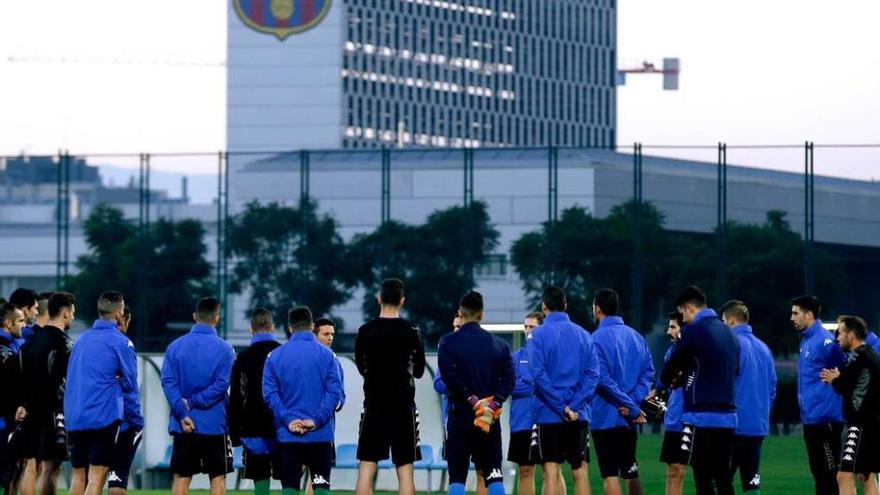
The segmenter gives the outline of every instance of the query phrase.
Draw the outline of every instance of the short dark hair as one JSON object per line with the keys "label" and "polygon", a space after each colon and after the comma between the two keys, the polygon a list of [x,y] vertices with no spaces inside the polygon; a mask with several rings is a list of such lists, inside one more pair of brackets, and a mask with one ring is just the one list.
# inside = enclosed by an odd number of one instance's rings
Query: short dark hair
{"label": "short dark hair", "polygon": [[215,318],[219,314],[221,305],[219,300],[211,296],[201,298],[197,303],[195,311],[196,315],[196,320],[200,322],[207,322]]}
{"label": "short dark hair", "polygon": [[30,308],[37,304],[37,294],[34,290],[26,288],[18,288],[10,294],[9,303],[13,304],[20,309]]}
{"label": "short dark hair", "polygon": [[597,292],[593,302],[606,316],[614,316],[618,314],[619,308],[619,296],[613,289],[603,288]]}
{"label": "short dark hair", "polygon": [[402,280],[395,278],[390,278],[382,281],[380,289],[379,297],[381,304],[386,305],[397,306],[401,305],[404,295],[404,284]]}
{"label": "short dark hair", "polygon": [[668,319],[671,320],[675,320],[681,328],[684,324],[684,320],[683,316],[680,312],[676,311],[671,311],[673,312],[668,313]]}
{"label": "short dark hair", "polygon": [[47,314],[48,310],[48,300],[54,292],[51,291],[46,291],[38,294],[37,298],[38,310],[38,315],[43,315]]}
{"label": "short dark hair", "polygon": [[814,318],[818,318],[821,311],[821,307],[819,299],[817,297],[809,295],[804,295],[793,298],[790,303],[794,306],[798,306],[801,310],[806,312],[808,311],[812,313]]}
{"label": "short dark hair", "polygon": [[0,316],[2,316],[2,320],[5,321],[14,317],[14,312],[21,309],[14,304],[10,303],[4,303],[0,308]]}
{"label": "short dark hair", "polygon": [[483,312],[484,308],[483,295],[476,291],[470,291],[461,298],[459,305],[459,309],[463,316],[470,318],[475,316]]}
{"label": "short dark hair", "polygon": [[251,328],[256,331],[271,331],[274,326],[274,320],[271,313],[267,308],[255,308],[251,316]]}
{"label": "short dark hair", "polygon": [[315,319],[314,323],[315,329],[322,326],[330,326],[336,329],[336,323],[331,318],[325,317]]}
{"label": "short dark hair", "polygon": [[696,285],[691,285],[681,290],[675,299],[673,303],[676,308],[684,305],[690,303],[694,304],[697,308],[704,308],[707,304],[707,298],[704,292]]}
{"label": "short dark hair", "polygon": [[59,316],[64,308],[72,308],[76,302],[75,296],[68,292],[55,292],[50,297],[48,303],[48,312],[50,318],[55,318]]}
{"label": "short dark hair", "polygon": [[104,316],[108,315],[119,309],[124,308],[124,298],[122,293],[118,291],[112,290],[103,292],[99,297],[97,306],[99,315]]}
{"label": "short dark hair", "polygon": [[730,317],[739,322],[748,323],[749,321],[749,310],[745,303],[739,300],[732,300],[727,302],[722,306],[721,311],[722,317]]}
{"label": "short dark hair", "polygon": [[533,311],[526,315],[526,319],[534,319],[538,321],[539,325],[544,323],[544,316],[543,312],[537,311]]}
{"label": "short dark hair", "polygon": [[312,329],[314,324],[313,321],[313,316],[311,310],[305,306],[300,306],[292,309],[288,312],[288,325],[294,330],[299,330]]}
{"label": "short dark hair", "polygon": [[549,286],[543,290],[542,300],[543,304],[547,307],[548,311],[554,312],[563,311],[566,309],[566,297],[565,292],[561,287],[555,286]]}
{"label": "short dark hair", "polygon": [[859,316],[842,315],[838,317],[837,322],[843,324],[847,330],[855,334],[856,337],[860,340],[865,340],[868,331],[866,321]]}

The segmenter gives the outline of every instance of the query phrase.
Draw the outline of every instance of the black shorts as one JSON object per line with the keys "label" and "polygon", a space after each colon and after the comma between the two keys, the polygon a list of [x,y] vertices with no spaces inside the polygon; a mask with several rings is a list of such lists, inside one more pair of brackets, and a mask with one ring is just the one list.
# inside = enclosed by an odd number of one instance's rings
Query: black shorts
{"label": "black shorts", "polygon": [[760,490],[760,460],[763,437],[747,436],[735,436],[734,441],[732,461],[732,472],[735,473],[739,469],[741,484],[743,492],[754,490]]}
{"label": "black shorts", "polygon": [[636,479],[640,476],[636,457],[636,450],[638,435],[636,430],[624,427],[591,431],[600,472],[602,478],[617,477],[625,479]]}
{"label": "black shorts", "polygon": [[281,461],[281,484],[284,489],[293,489],[297,491],[301,489],[301,480],[303,476],[303,465],[307,468],[310,474],[313,490],[330,488],[331,463],[333,448],[332,442],[316,442],[314,443],[278,443],[278,449]]}
{"label": "black shorts", "polygon": [[470,422],[466,424],[459,424],[451,420],[447,423],[447,434],[446,449],[449,478],[449,483],[466,483],[471,460],[474,464],[476,469],[481,472],[487,486],[492,483],[503,481],[501,468],[502,458],[502,446],[501,427],[499,423],[494,423],[488,434],[477,428]]}
{"label": "black shorts", "polygon": [[116,457],[116,444],[120,426],[118,421],[103,428],[68,432],[70,447],[70,465],[75,469],[87,468],[91,466],[98,466],[111,467]]}
{"label": "black shorts", "polygon": [[227,435],[205,435],[193,433],[187,434],[173,433],[173,448],[170,469],[173,474],[183,477],[191,477],[196,474],[205,473],[211,478],[224,475],[233,471],[231,442]]}
{"label": "black shorts", "polygon": [[880,442],[880,429],[875,425],[855,425],[847,424],[844,429],[843,439],[840,457],[839,471],[858,474],[880,473],[880,450],[878,446]]}
{"label": "black shorts", "polygon": [[421,460],[419,433],[419,413],[414,405],[395,407],[386,406],[380,407],[369,406],[365,405],[361,415],[358,440],[357,460],[375,463],[389,458],[389,449],[394,466],[403,466]]}
{"label": "black shorts", "polygon": [[573,470],[580,468],[582,463],[590,463],[589,442],[589,423],[581,421],[544,424],[537,425],[537,436],[538,456],[544,464],[550,462],[557,463],[568,462]]}
{"label": "black shorts", "polygon": [[0,487],[4,488],[8,487],[13,475],[17,463],[17,459],[12,446],[9,441],[9,435],[14,429],[7,426],[0,430]]}
{"label": "black shorts", "polygon": [[537,428],[533,426],[533,429],[514,432],[510,434],[510,440],[508,450],[507,460],[522,466],[531,466],[541,463],[537,457]]}
{"label": "black shorts", "polygon": [[115,456],[108,477],[108,484],[109,488],[118,488],[127,489],[130,471],[136,452],[142,440],[142,431],[138,431],[132,428],[119,432],[116,444],[115,451]]}
{"label": "black shorts", "polygon": [[667,464],[673,464],[688,465],[690,461],[691,449],[693,441],[693,435],[680,432],[666,431],[663,438],[660,458],[660,462]]}
{"label": "black shorts", "polygon": [[256,480],[281,479],[281,460],[280,455],[277,451],[269,454],[255,454],[251,453],[245,448],[243,451],[243,459],[242,478],[247,479]]}
{"label": "black shorts", "polygon": [[53,461],[59,463],[68,460],[68,440],[67,433],[64,427],[64,420],[62,414],[46,416],[45,415],[31,415],[24,421],[21,431],[23,435],[22,448],[21,452],[23,457],[27,459],[35,459],[39,461]]}

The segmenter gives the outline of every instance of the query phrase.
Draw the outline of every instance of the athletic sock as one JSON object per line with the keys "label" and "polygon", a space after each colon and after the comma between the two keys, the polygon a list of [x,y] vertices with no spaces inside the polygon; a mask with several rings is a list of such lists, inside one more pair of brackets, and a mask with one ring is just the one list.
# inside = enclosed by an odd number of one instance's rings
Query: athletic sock
{"label": "athletic sock", "polygon": [[0,486],[0,495],[5,495],[6,491],[5,487]]}
{"label": "athletic sock", "polygon": [[501,481],[497,481],[488,485],[487,490],[489,495],[505,495],[504,485]]}
{"label": "athletic sock", "polygon": [[465,485],[462,483],[450,483],[448,489],[448,495],[465,495]]}
{"label": "athletic sock", "polygon": [[260,480],[254,480],[254,495],[270,495],[270,479],[264,479]]}
{"label": "athletic sock", "polygon": [[329,488],[313,488],[314,494],[315,495],[330,495],[330,491]]}
{"label": "athletic sock", "polygon": [[298,490],[291,488],[283,488],[282,491],[282,495],[299,495],[299,490]]}

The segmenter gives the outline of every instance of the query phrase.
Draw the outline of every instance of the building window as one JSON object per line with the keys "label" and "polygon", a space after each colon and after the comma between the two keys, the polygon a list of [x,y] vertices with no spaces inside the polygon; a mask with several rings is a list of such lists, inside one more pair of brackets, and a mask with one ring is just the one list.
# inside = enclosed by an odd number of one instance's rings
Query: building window
{"label": "building window", "polygon": [[483,263],[474,268],[474,275],[478,278],[497,278],[506,277],[507,273],[507,256],[504,254],[489,254]]}

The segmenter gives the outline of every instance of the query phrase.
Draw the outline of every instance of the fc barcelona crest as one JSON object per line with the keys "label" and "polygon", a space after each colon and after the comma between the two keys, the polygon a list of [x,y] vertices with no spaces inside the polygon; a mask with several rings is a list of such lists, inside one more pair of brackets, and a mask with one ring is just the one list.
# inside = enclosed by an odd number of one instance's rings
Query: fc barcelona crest
{"label": "fc barcelona crest", "polygon": [[234,8],[239,18],[250,28],[260,32],[276,36],[279,40],[283,40],[289,36],[308,30],[320,23],[330,10],[331,0],[232,0]]}

